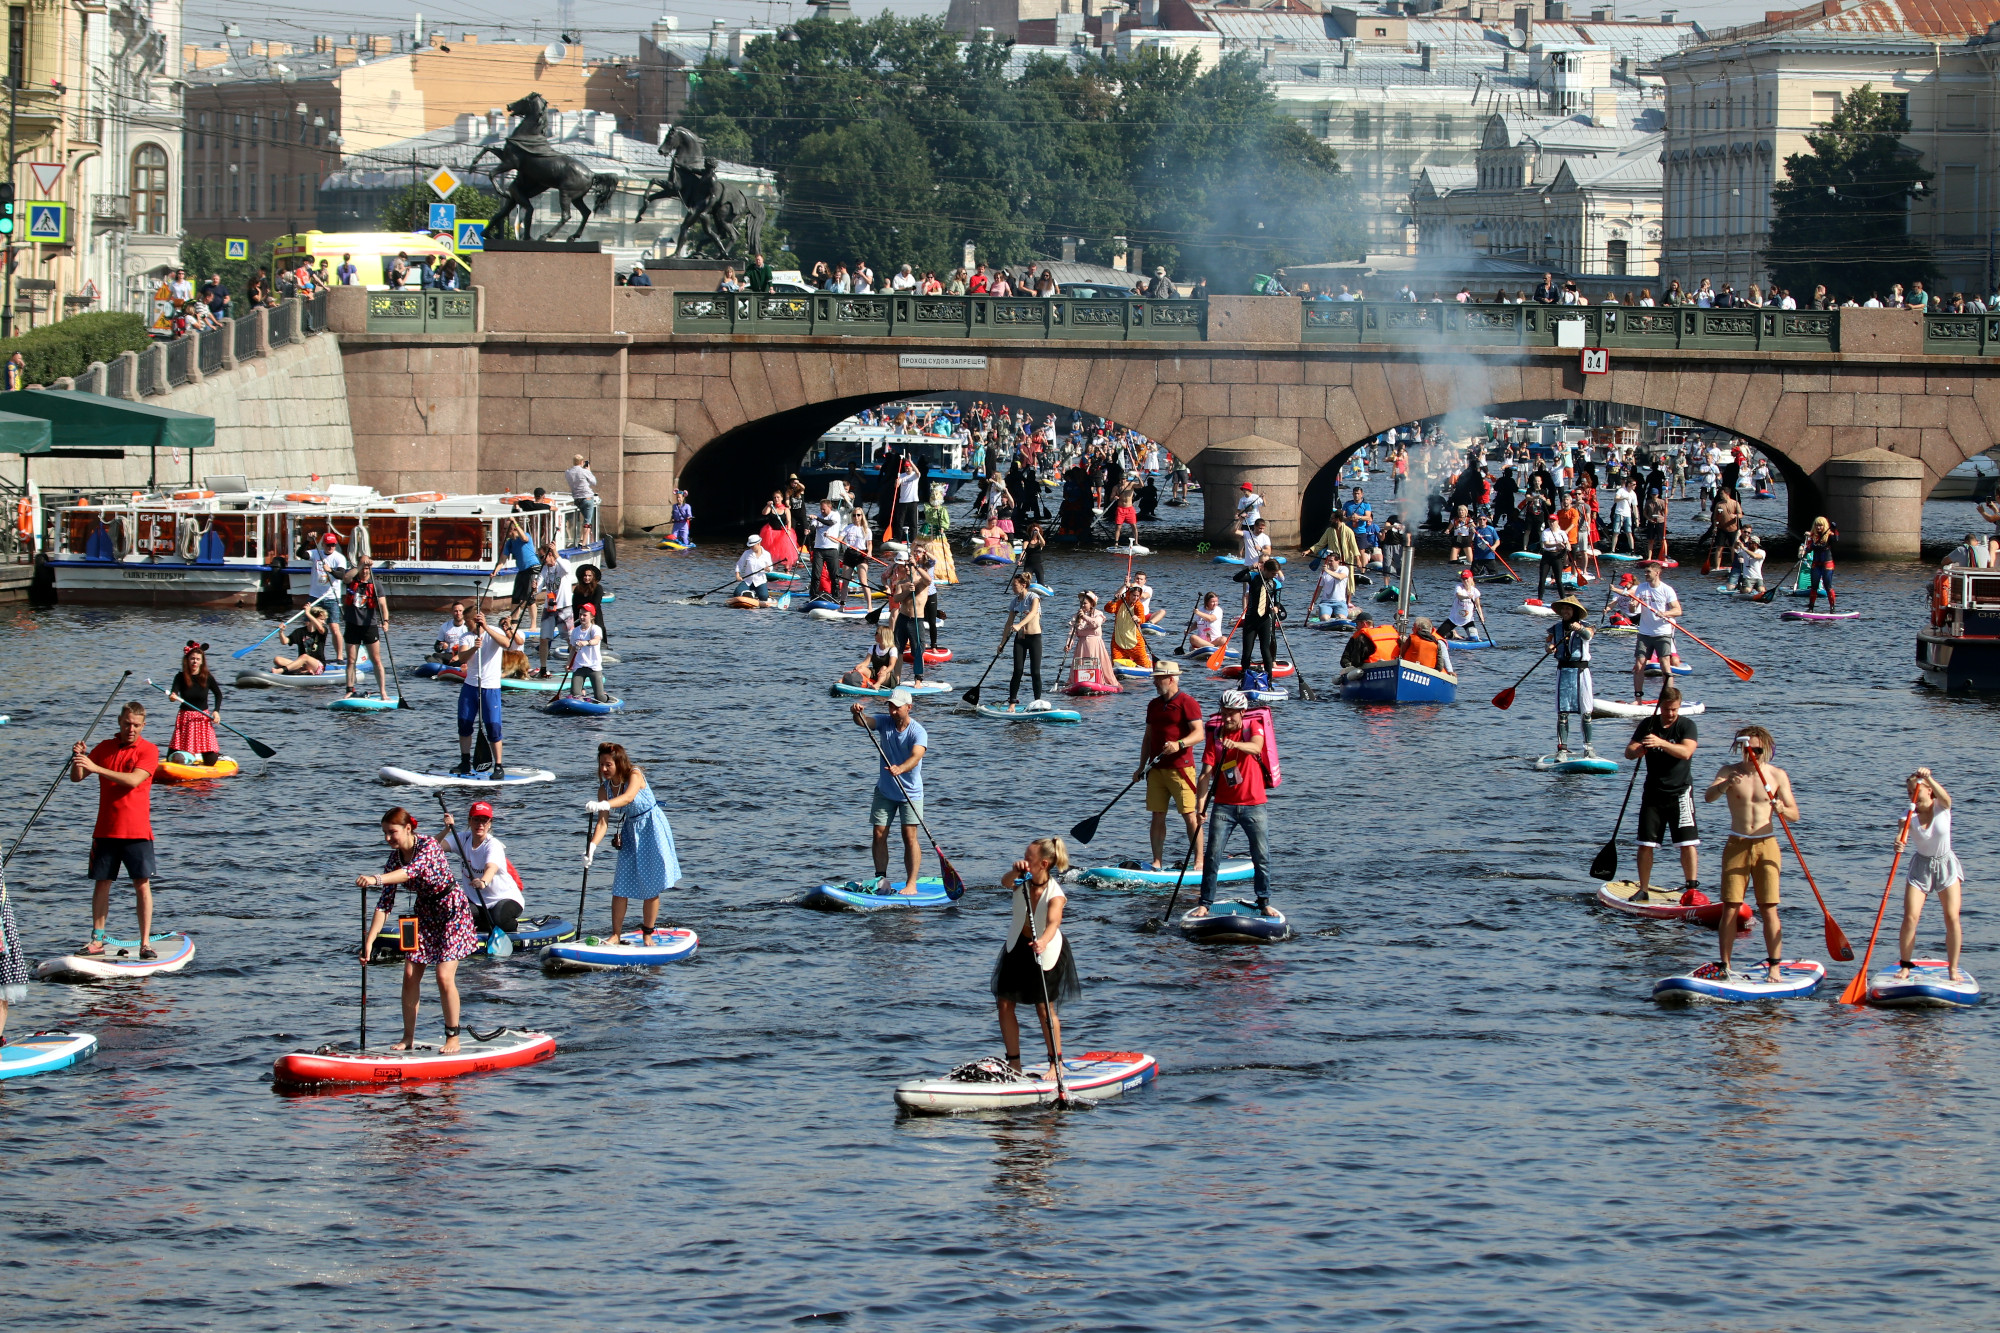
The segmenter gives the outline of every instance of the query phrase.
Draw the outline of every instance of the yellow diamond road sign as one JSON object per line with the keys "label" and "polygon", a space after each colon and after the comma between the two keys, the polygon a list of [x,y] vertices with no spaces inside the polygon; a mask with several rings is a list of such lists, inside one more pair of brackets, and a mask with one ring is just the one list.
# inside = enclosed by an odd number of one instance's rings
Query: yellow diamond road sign
{"label": "yellow diamond road sign", "polygon": [[427,178],[427,183],[440,199],[448,199],[460,184],[459,179],[448,167],[441,167]]}

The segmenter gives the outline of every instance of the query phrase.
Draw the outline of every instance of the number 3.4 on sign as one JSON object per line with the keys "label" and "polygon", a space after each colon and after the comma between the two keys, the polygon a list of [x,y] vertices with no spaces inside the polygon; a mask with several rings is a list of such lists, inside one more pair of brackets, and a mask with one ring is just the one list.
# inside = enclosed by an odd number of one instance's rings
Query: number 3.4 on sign
{"label": "number 3.4 on sign", "polygon": [[1609,370],[1609,361],[1608,350],[1603,348],[1584,348],[1581,353],[1581,373],[1588,375],[1598,375],[1607,374]]}

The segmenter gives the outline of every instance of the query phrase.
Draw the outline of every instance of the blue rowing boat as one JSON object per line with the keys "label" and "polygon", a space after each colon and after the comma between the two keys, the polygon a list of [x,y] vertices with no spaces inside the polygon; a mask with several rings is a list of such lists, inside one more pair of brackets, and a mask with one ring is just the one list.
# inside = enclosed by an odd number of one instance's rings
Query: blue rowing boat
{"label": "blue rowing boat", "polygon": [[1456,700],[1456,676],[1412,661],[1399,660],[1369,664],[1361,668],[1360,680],[1343,681],[1340,686],[1342,698],[1355,702],[1385,704],[1451,704]]}

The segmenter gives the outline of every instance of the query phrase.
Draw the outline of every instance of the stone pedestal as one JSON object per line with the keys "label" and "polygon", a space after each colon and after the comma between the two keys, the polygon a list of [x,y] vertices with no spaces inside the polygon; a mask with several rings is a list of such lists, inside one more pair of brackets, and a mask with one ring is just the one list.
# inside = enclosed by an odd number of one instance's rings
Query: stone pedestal
{"label": "stone pedestal", "polygon": [[1926,471],[1921,461],[1878,448],[1831,457],[1814,476],[1826,505],[1826,517],[1837,526],[1840,536],[1836,551],[1856,558],[1909,559],[1919,556]]}
{"label": "stone pedestal", "polygon": [[1205,536],[1212,542],[1227,545],[1233,553],[1237,543],[1230,535],[1243,482],[1248,482],[1265,501],[1263,513],[1275,551],[1298,546],[1300,539],[1300,467],[1302,456],[1298,449],[1260,436],[1248,435],[1215,445],[1200,453],[1195,461],[1202,473]]}

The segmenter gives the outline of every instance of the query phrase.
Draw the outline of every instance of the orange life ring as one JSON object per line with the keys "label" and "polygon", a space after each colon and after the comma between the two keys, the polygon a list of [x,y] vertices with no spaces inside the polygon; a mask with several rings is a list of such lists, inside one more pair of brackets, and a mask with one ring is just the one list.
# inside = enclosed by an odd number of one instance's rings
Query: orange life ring
{"label": "orange life ring", "polygon": [[33,525],[33,508],[29,499],[23,498],[17,501],[17,511],[16,515],[17,529],[22,537],[27,538],[32,537]]}
{"label": "orange life ring", "polygon": [[202,500],[215,498],[215,492],[208,490],[191,490],[174,492],[173,500]]}
{"label": "orange life ring", "polygon": [[443,501],[447,498],[444,493],[434,491],[403,494],[391,497],[396,502],[414,503],[435,502]]}
{"label": "orange life ring", "polygon": [[1930,596],[1931,622],[1933,628],[1941,628],[1947,623],[1949,612],[1949,596],[1950,574],[1941,573],[1934,578]]}
{"label": "orange life ring", "polygon": [[326,503],[329,499],[327,495],[306,493],[289,493],[284,497],[288,502],[301,503]]}

